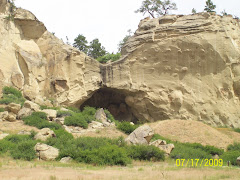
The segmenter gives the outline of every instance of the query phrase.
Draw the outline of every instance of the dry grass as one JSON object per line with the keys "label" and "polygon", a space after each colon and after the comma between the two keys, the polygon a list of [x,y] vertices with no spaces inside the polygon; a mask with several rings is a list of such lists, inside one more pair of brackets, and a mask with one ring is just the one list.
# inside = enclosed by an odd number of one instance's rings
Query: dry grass
{"label": "dry grass", "polygon": [[23,123],[24,122],[19,120],[15,122],[10,122],[6,121],[0,122],[0,133],[1,131],[3,132],[13,134],[17,134],[18,132],[23,130],[31,132],[29,131],[33,130],[37,132],[40,130],[34,127],[28,126]]}
{"label": "dry grass", "polygon": [[222,130],[217,129],[205,124],[197,121],[185,120],[165,120],[167,121],[162,121],[151,123],[148,124],[154,129],[155,133],[157,133],[164,137],[168,138],[172,140],[176,140],[181,142],[200,143],[204,145],[210,145],[226,149],[226,147],[234,142],[240,142],[240,133],[237,133],[230,130],[224,127],[224,131]]}

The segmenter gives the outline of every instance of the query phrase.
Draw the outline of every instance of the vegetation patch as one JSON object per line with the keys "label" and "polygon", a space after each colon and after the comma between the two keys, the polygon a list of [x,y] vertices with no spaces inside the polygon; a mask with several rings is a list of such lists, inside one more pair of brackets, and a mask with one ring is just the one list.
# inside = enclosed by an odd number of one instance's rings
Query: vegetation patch
{"label": "vegetation patch", "polygon": [[116,61],[120,59],[121,55],[120,53],[113,54],[109,54],[109,53],[105,55],[97,58],[97,62],[98,61],[101,63],[105,63],[109,61],[113,61],[112,62]]}
{"label": "vegetation patch", "polygon": [[7,87],[7,86],[2,89],[3,95],[2,99],[0,99],[0,104],[7,104],[14,103],[23,105],[25,101],[25,99],[23,97],[21,92],[15,88],[11,87]]}
{"label": "vegetation patch", "polygon": [[123,121],[124,122],[119,122],[117,126],[117,130],[118,129],[123,132],[127,134],[131,134],[135,129],[139,127],[139,125],[133,125],[129,122]]}
{"label": "vegetation patch", "polygon": [[4,112],[6,110],[4,108],[0,108],[0,112]]}

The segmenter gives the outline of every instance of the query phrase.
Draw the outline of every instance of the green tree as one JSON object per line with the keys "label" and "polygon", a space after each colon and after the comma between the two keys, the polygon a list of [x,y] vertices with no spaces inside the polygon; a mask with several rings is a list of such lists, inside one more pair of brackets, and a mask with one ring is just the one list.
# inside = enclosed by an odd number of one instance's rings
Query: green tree
{"label": "green tree", "polygon": [[192,9],[192,14],[196,14],[197,13],[195,8]]}
{"label": "green tree", "polygon": [[146,12],[147,13],[148,13],[154,18],[155,18],[155,14],[160,15],[165,15],[169,13],[169,10],[177,10],[176,4],[172,2],[170,1],[172,0],[162,0],[164,1],[158,0],[145,0],[142,2],[142,6],[139,9],[134,12],[137,13],[143,13],[144,16]]}
{"label": "green tree", "polygon": [[216,8],[216,4],[215,6],[211,0],[207,0],[206,3],[206,5],[204,11],[211,12],[215,12],[214,9]]}
{"label": "green tree", "polygon": [[74,40],[73,46],[83,52],[87,54],[88,52],[89,47],[88,47],[87,43],[88,45],[88,41],[86,40],[86,36],[85,38],[82,34],[79,34]]}
{"label": "green tree", "polygon": [[120,40],[120,43],[118,45],[118,51],[121,52],[122,48],[126,43],[131,36],[132,36],[132,32],[130,28],[128,31],[128,35],[125,36],[121,42]]}
{"label": "green tree", "polygon": [[225,11],[225,10],[225,9],[221,12],[222,16],[225,16],[229,14]]}
{"label": "green tree", "polygon": [[88,50],[88,55],[95,59],[97,59],[99,57],[106,55],[106,53],[107,53],[105,49],[101,44],[99,41],[99,39],[94,39],[94,40],[90,42],[89,51]]}

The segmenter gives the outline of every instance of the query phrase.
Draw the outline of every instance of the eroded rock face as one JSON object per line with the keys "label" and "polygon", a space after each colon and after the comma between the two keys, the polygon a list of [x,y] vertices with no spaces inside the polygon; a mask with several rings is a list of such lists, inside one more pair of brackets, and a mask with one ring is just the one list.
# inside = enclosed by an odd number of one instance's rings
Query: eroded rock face
{"label": "eroded rock face", "polygon": [[15,22],[3,20],[9,13],[9,6],[6,0],[0,0],[0,60],[0,89],[5,85],[12,85],[22,90],[27,99],[37,102],[42,98],[54,97],[59,104],[79,107],[103,87],[109,89],[113,92],[122,94],[124,98],[118,105],[111,102],[106,105],[122,119],[133,121],[137,119],[141,121],[153,121],[169,119],[189,119],[203,121],[209,124],[218,126],[225,125],[235,127],[240,127],[239,99],[240,95],[240,67],[239,63],[240,55],[240,40],[239,21],[229,16],[220,16],[213,14],[205,13],[183,16],[173,15],[152,19],[147,18],[141,21],[138,29],[125,45],[122,51],[122,59],[116,62],[103,65],[74,48],[65,44],[51,33],[47,31],[45,27],[31,12],[21,9],[16,10]]}

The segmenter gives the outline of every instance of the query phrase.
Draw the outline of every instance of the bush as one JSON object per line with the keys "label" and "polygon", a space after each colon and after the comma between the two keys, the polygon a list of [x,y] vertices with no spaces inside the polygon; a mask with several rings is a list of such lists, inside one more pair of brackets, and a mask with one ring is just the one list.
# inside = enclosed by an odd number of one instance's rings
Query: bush
{"label": "bush", "polygon": [[0,112],[4,112],[6,110],[4,108],[0,108]]}
{"label": "bush", "polygon": [[240,128],[235,128],[234,131],[240,133]]}
{"label": "bush", "polygon": [[63,111],[59,110],[58,112],[57,110],[57,117],[61,117],[72,116],[73,112],[69,111]]}
{"label": "bush", "polygon": [[59,110],[61,109],[58,107],[49,107],[44,105],[40,105],[40,109],[42,110],[46,109]]}
{"label": "bush", "polygon": [[39,129],[45,128],[56,129],[61,129],[62,127],[62,126],[58,124],[53,122],[49,122],[47,119],[47,117],[46,113],[42,112],[33,112],[32,115],[28,116],[24,118],[23,119],[23,120],[26,125],[37,127]]}
{"label": "bush", "polygon": [[115,120],[115,119],[111,113],[106,109],[104,109],[105,115],[106,113],[107,119],[109,119],[111,122],[115,122],[116,125],[118,125],[119,121]]}
{"label": "bush", "polygon": [[107,63],[105,62],[112,60],[110,61],[115,61],[119,59],[120,59],[121,55],[120,53],[115,53],[117,54],[107,54],[98,58],[97,57],[97,61],[99,61],[101,63]]}
{"label": "bush", "polygon": [[138,145],[134,146],[130,146],[126,149],[128,149],[128,156],[132,158],[132,159],[139,160],[146,160],[150,161],[151,160],[156,161],[165,160],[164,152],[162,151],[158,148],[154,146],[142,145]]}
{"label": "bush", "polygon": [[240,155],[240,151],[228,151],[230,152],[226,152],[221,156],[219,157],[223,159],[223,161],[227,163],[227,161],[231,161],[229,162],[233,165],[237,165],[236,161],[237,159]]}
{"label": "bush", "polygon": [[8,95],[12,95],[18,98],[22,98],[22,94],[21,91],[20,91],[15,88],[11,87],[7,87],[5,86],[2,91],[4,93],[2,94]]}
{"label": "bush", "polygon": [[73,107],[68,107],[66,108],[76,113],[81,113],[80,109]]}
{"label": "bush", "polygon": [[86,108],[85,106],[82,112],[82,116],[83,115],[87,123],[89,123],[93,121],[96,121],[95,116],[95,114],[97,110],[93,107],[86,106]]}
{"label": "bush", "polygon": [[117,124],[117,129],[121,130],[122,131],[127,134],[131,134],[135,129],[139,127],[138,125],[133,125],[129,123],[131,122],[122,121],[124,122],[119,122],[118,126]]}
{"label": "bush", "polygon": [[3,90],[3,97],[4,98],[0,99],[0,104],[6,104],[15,103],[23,105],[25,101],[25,100],[22,96],[21,92],[18,90],[12,87],[4,87]]}
{"label": "bush", "polygon": [[86,121],[84,116],[80,113],[76,113],[71,116],[66,117],[64,121],[64,124],[68,126],[79,126],[85,128],[85,129],[88,128],[88,124],[87,121]]}
{"label": "bush", "polygon": [[5,139],[1,140],[0,141],[0,152],[1,154],[5,153],[11,149],[14,149],[16,146],[17,145],[13,143],[8,141]]}
{"label": "bush", "polygon": [[239,151],[240,153],[240,143],[235,143],[230,145],[227,147],[228,152],[229,151]]}
{"label": "bush", "polygon": [[35,146],[37,142],[35,141],[25,141],[27,142],[22,142],[18,144],[16,148],[12,149],[10,152],[11,156],[15,159],[19,159],[28,160],[28,161],[32,160],[36,158],[36,153],[34,149],[34,145]]}

